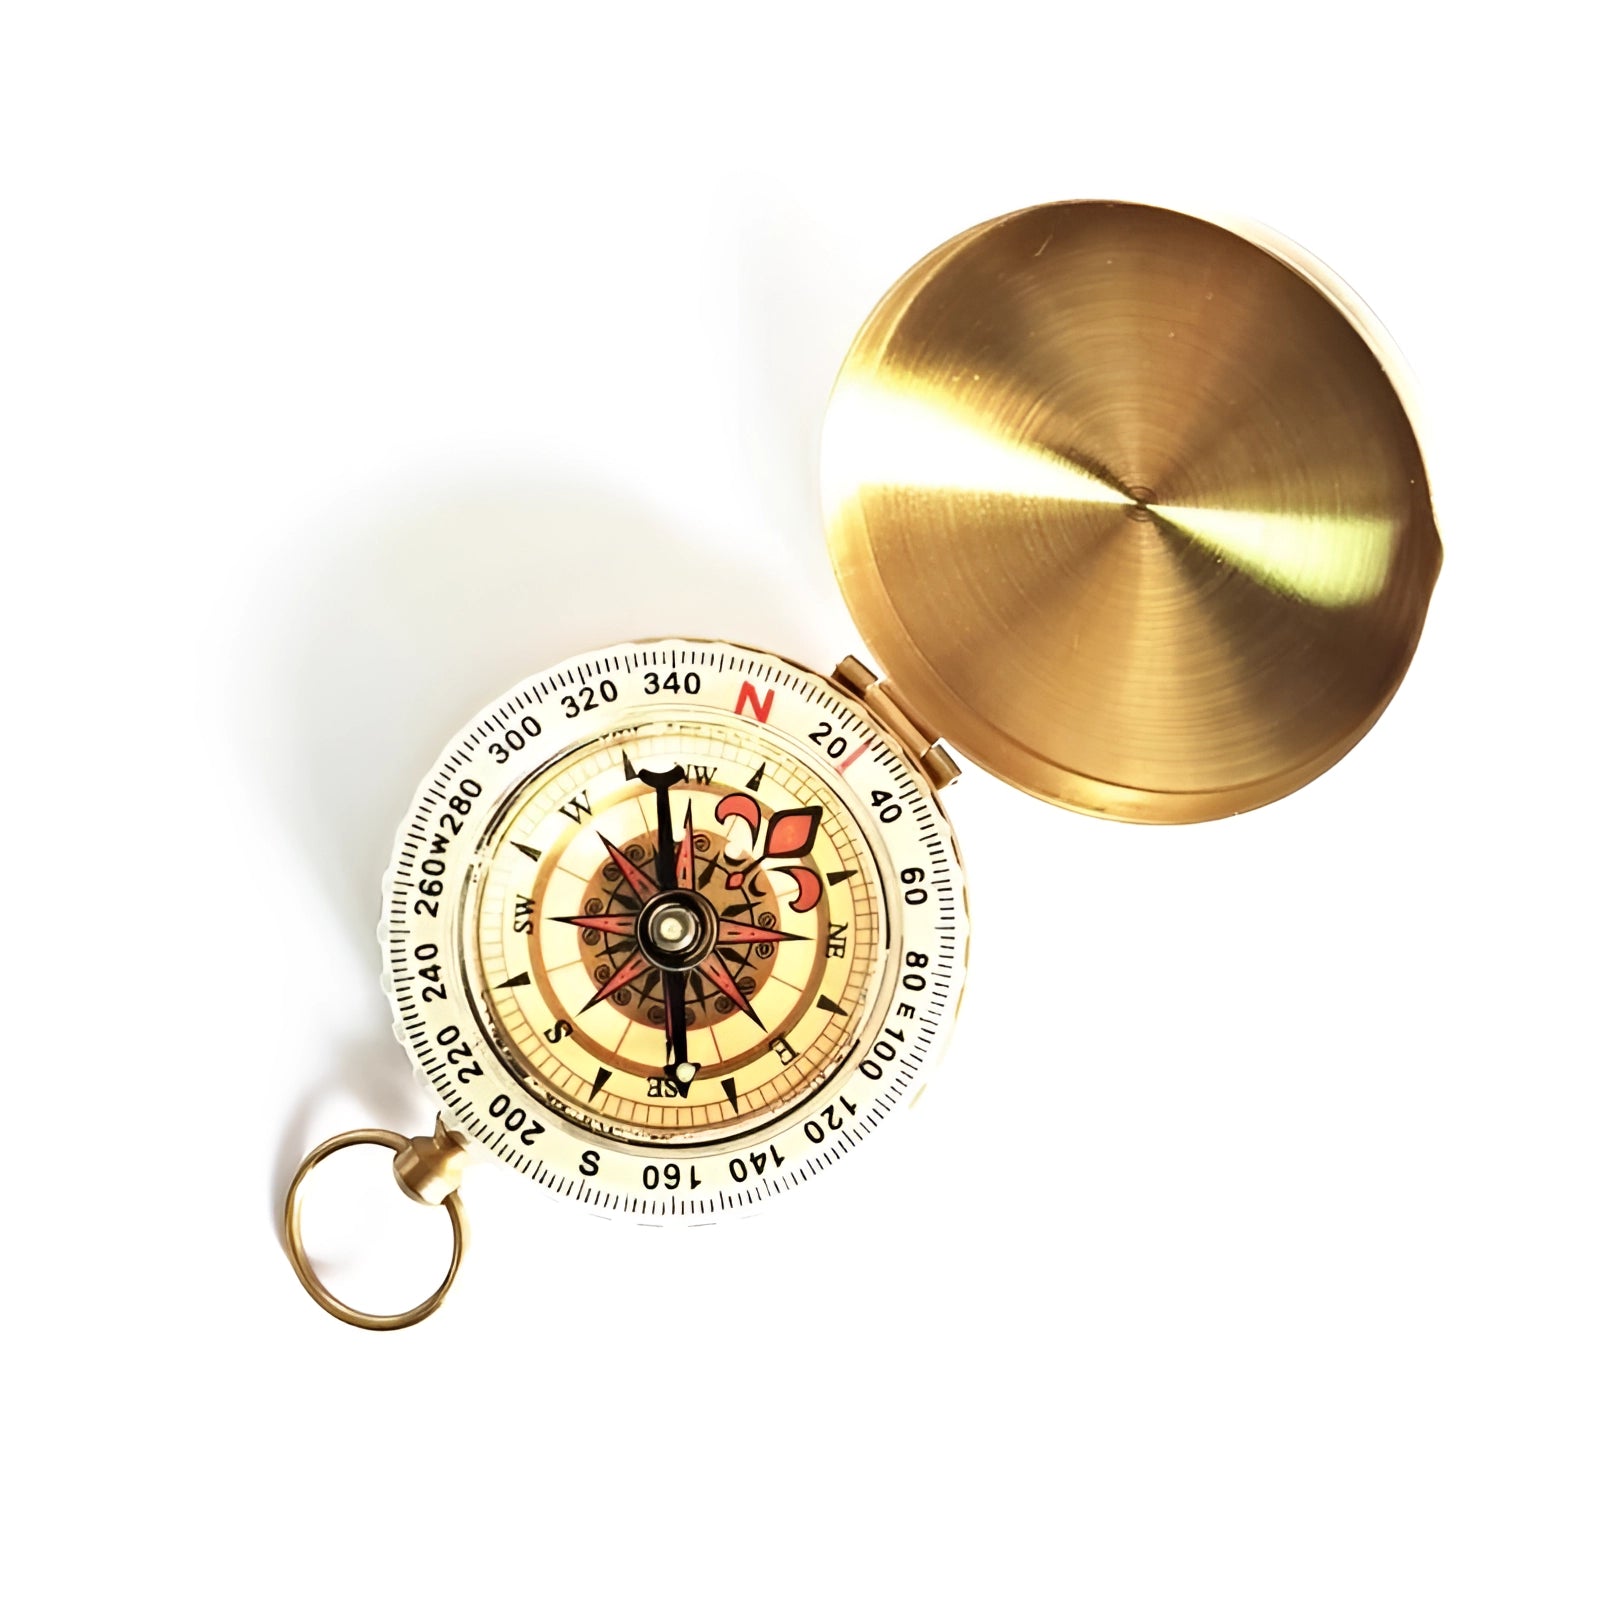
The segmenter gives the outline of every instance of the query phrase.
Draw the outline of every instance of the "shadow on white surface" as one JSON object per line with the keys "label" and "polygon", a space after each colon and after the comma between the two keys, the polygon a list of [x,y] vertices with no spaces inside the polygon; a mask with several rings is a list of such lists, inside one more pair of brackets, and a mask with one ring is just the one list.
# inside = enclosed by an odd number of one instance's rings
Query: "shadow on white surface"
{"label": "shadow on white surface", "polygon": [[[510,481],[409,497],[405,509],[309,544],[312,555],[261,608],[271,621],[256,655],[263,665],[263,700],[249,752],[294,850],[306,859],[358,961],[377,990],[380,883],[396,830],[413,792],[451,736],[493,698],[573,652],[631,639],[684,634],[779,646],[796,631],[785,619],[793,586],[770,556],[741,561],[689,540],[653,511],[611,493],[569,485]],[[275,1228],[285,1190],[331,1098],[353,1101],[359,1115],[408,1131],[428,1126],[433,1113],[388,1030],[331,1047],[327,1072],[300,1097],[283,1126],[272,1177],[271,1208]]]}
{"label": "shadow on white surface", "polygon": [[332,1101],[358,1106],[361,1124],[420,1134],[432,1126],[432,1117],[392,1035],[385,1031],[365,1037],[348,1039],[330,1051],[327,1072],[298,1097],[279,1136],[273,1160],[269,1204],[273,1228],[283,1244],[283,1210],[286,1193],[301,1162],[317,1140],[324,1112]]}
{"label": "shadow on white surface", "polygon": [[788,212],[760,207],[756,216],[746,216],[738,238],[738,298],[740,442],[747,470],[758,481],[761,507],[767,521],[823,584],[829,584],[819,471],[823,420],[833,382],[858,326],[874,303],[857,280],[864,270],[852,259],[839,259],[849,243],[813,221],[803,224]]}

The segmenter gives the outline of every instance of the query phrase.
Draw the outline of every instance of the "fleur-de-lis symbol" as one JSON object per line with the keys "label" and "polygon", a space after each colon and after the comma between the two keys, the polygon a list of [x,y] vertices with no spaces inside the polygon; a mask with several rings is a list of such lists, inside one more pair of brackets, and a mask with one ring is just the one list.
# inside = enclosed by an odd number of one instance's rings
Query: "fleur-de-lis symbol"
{"label": "fleur-de-lis symbol", "polygon": [[769,863],[792,878],[797,891],[789,906],[798,913],[811,910],[820,902],[822,889],[819,874],[805,866],[780,864],[786,861],[797,862],[813,849],[822,814],[820,807],[814,806],[775,811],[766,819],[764,843],[760,806],[751,796],[731,793],[721,800],[714,811],[717,820],[726,824],[739,819],[749,828],[755,853],[728,877],[728,888],[737,889],[760,864]]}

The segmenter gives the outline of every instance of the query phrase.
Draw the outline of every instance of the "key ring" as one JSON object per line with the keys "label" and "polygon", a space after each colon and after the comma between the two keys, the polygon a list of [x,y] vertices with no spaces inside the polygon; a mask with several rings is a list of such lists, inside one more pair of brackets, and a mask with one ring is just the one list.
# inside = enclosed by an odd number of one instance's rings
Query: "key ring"
{"label": "key ring", "polygon": [[[346,1131],[321,1143],[304,1158],[290,1186],[285,1200],[284,1232],[289,1258],[303,1287],[320,1307],[345,1323],[368,1330],[388,1331],[412,1326],[430,1316],[441,1305],[452,1286],[468,1244],[468,1226],[459,1187],[467,1156],[465,1142],[440,1119],[433,1134],[411,1139],[389,1130],[372,1128]],[[395,1152],[394,1175],[405,1195],[422,1204],[446,1206],[452,1225],[452,1256],[445,1278],[429,1296],[407,1311],[388,1314],[365,1313],[336,1298],[323,1284],[311,1264],[301,1235],[300,1186],[312,1170],[336,1151],[359,1145],[379,1145]]]}

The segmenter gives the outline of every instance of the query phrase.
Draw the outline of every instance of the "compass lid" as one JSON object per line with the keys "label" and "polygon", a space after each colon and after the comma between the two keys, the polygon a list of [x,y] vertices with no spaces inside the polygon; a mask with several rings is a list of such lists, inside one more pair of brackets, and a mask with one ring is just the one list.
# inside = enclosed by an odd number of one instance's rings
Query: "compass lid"
{"label": "compass lid", "polygon": [[936,249],[891,288],[858,334],[835,385],[824,428],[823,481],[830,553],[853,620],[904,704],[959,751],[1016,787],[1076,810],[1149,822],[1199,821],[1248,810],[1289,793],[1337,762],[1377,720],[1410,664],[1442,557],[1424,466],[1381,330],[1334,276],[1282,240],[1143,205],[1069,201],[1016,212],[973,228]]}

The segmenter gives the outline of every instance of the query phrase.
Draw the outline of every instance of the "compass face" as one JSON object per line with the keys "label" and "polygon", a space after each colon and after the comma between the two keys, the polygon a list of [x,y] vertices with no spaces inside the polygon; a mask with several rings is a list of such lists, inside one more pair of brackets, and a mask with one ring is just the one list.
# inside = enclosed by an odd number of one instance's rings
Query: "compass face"
{"label": "compass face", "polygon": [[462,732],[418,792],[387,881],[383,945],[398,1034],[452,1122],[533,1179],[590,1205],[649,1218],[713,1216],[791,1187],[829,1165],[913,1094],[955,1015],[967,940],[963,883],[949,826],[917,766],[845,689],[778,658],[722,644],[665,641],[582,656],[519,686]]}

